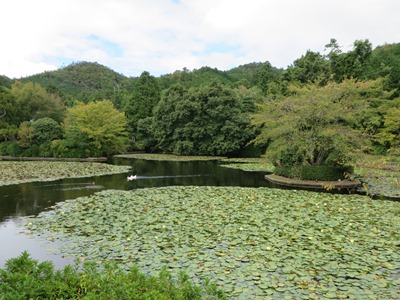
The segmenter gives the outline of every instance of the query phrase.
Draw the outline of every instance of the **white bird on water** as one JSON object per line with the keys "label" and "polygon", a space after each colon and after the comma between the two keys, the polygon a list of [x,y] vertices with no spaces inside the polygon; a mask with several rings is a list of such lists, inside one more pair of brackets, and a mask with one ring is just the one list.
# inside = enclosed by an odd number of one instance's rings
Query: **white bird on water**
{"label": "white bird on water", "polygon": [[127,177],[127,180],[130,181],[136,179],[137,179],[137,175],[131,175]]}

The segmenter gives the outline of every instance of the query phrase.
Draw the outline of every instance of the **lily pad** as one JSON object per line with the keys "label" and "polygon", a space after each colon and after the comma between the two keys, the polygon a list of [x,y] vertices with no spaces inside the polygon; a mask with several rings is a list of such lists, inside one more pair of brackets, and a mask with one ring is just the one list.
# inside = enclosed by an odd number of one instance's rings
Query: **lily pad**
{"label": "lily pad", "polygon": [[209,278],[218,282],[234,297],[248,299],[268,297],[276,299],[292,296],[297,299],[316,298],[337,298],[348,293],[367,297],[372,293],[374,298],[384,299],[393,294],[399,296],[394,283],[400,276],[399,259],[400,203],[391,201],[375,201],[365,196],[355,195],[339,195],[302,191],[261,188],[217,187],[167,187],[122,191],[103,191],[94,195],[60,203],[55,206],[53,211],[46,211],[33,218],[26,218],[25,226],[30,234],[40,234],[47,238],[62,242],[59,251],[65,255],[98,261],[111,260],[127,267],[137,264],[146,274],[166,266],[176,275],[183,269],[194,280]]}

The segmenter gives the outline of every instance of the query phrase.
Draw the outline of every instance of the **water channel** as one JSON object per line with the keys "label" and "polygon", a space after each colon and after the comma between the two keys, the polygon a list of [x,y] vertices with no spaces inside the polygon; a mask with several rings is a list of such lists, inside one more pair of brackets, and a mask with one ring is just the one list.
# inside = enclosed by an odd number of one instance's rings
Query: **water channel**
{"label": "water channel", "polygon": [[[132,165],[132,171],[128,173],[96,177],[72,179],[66,179],[48,182],[36,182],[5,186],[0,186],[0,267],[4,266],[6,260],[18,256],[26,249],[33,258],[40,261],[51,260],[58,269],[74,261],[70,258],[64,258],[59,255],[51,254],[51,248],[55,245],[36,238],[29,238],[24,234],[20,225],[22,216],[28,216],[35,215],[59,202],[83,196],[87,196],[104,189],[130,190],[142,188],[183,185],[212,186],[272,187],[276,187],[264,179],[265,172],[245,172],[240,170],[223,167],[216,161],[194,161],[188,162],[166,161],[156,161],[118,158],[113,163],[120,165]],[[138,176],[136,180],[128,181],[127,176],[134,174]]]}

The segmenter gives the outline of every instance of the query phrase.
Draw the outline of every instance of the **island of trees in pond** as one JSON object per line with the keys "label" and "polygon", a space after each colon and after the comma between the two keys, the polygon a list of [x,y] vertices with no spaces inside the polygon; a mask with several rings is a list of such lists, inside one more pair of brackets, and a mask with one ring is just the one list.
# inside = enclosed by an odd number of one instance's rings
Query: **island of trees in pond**
{"label": "island of trees in pond", "polygon": [[360,153],[400,155],[400,44],[387,44],[373,48],[369,40],[356,40],[351,51],[343,52],[336,39],[331,39],[323,54],[309,50],[285,69],[277,69],[268,62],[250,63],[225,71],[205,67],[191,71],[185,69],[157,77],[145,72],[138,77],[127,77],[97,63],[79,62],[60,69],[15,80],[0,75],[0,156],[89,157],[109,156],[126,151],[140,150],[188,155],[266,156],[285,173],[295,173],[298,166],[322,166],[345,167]]}

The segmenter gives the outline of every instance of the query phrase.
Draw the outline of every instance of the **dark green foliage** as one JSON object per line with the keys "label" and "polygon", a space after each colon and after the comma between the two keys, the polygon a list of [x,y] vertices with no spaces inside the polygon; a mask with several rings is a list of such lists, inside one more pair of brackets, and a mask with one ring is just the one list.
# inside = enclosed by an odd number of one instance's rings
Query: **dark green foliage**
{"label": "dark green foliage", "polygon": [[335,181],[341,179],[345,179],[347,174],[353,173],[354,169],[348,166],[339,166],[335,167],[323,165],[316,166],[302,165],[297,165],[295,166],[285,166],[275,167],[274,174],[285,177],[303,180],[314,180]]}
{"label": "dark green foliage", "polygon": [[302,84],[320,82],[325,85],[329,79],[330,75],[329,63],[324,56],[319,53],[308,50],[305,55],[302,56],[294,61],[293,65],[288,67],[284,72],[284,78],[291,82],[296,82]]}
{"label": "dark green foliage", "polygon": [[12,80],[6,76],[2,75],[0,75],[0,87],[2,86],[4,87],[11,88],[12,82]]}
{"label": "dark green foliage", "polygon": [[13,141],[6,141],[8,142],[4,142],[0,143],[0,156],[16,156],[14,157],[20,156],[23,151],[23,150],[21,147],[17,142]]}
{"label": "dark green foliage", "polygon": [[137,133],[137,128],[139,120],[147,118],[152,116],[154,106],[158,103],[160,99],[161,94],[160,88],[156,79],[147,72],[143,72],[136,82],[134,88],[133,92],[127,101],[124,109],[131,132],[135,137]]}
{"label": "dark green foliage", "polygon": [[240,149],[251,137],[252,131],[249,127],[249,120],[242,110],[241,103],[237,95],[230,89],[218,83],[215,83],[194,89],[187,90],[180,86],[176,86],[167,90],[162,99],[156,107],[154,113],[154,122],[153,124],[154,136],[158,143],[158,147],[163,151],[187,155],[223,155]]}
{"label": "dark green foliage", "polygon": [[394,90],[392,98],[400,97],[400,43],[396,44],[387,44],[380,46],[376,47],[372,52],[369,64],[369,67],[365,69],[365,77],[369,79],[385,78],[386,80],[385,84],[386,84],[385,88],[389,91]]}
{"label": "dark green foliage", "polygon": [[144,150],[147,152],[154,152],[157,148],[157,142],[155,138],[154,139],[153,121],[153,117],[147,117],[149,118],[142,119],[138,121],[137,132],[137,139],[135,143],[134,142],[135,149],[133,150]]}
{"label": "dark green foliage", "polygon": [[63,131],[62,130],[61,125],[54,120],[55,119],[47,118],[43,118],[35,121],[31,124],[33,131],[33,136],[32,143],[40,145],[42,144],[49,143],[54,140],[56,139],[60,139],[62,136]]}
{"label": "dark green foliage", "polygon": [[365,79],[364,71],[368,66],[372,51],[372,45],[368,39],[364,40],[356,40],[353,44],[353,50],[343,53],[336,39],[331,39],[330,43],[326,45],[326,48],[330,50],[326,57],[329,59],[330,69],[331,78],[337,82],[350,78]]}
{"label": "dark green foliage", "polygon": [[280,75],[280,70],[277,69],[272,66],[269,62],[266,62],[262,64],[260,69],[258,69],[254,76],[254,80],[256,85],[260,88],[265,95],[271,92],[271,84],[277,80],[279,73]]}
{"label": "dark green foliage", "polygon": [[181,71],[176,71],[172,74],[164,75],[159,78],[160,86],[164,89],[168,89],[174,85],[179,84],[187,88],[194,87],[199,87],[203,85],[209,84],[213,82],[218,82],[226,84],[229,84],[234,82],[226,72],[219,70],[215,68],[205,67],[199,68],[201,69],[190,71],[185,68]]}
{"label": "dark green foliage", "polygon": [[[293,97],[296,93],[292,88],[293,84],[301,87],[311,84],[321,87],[328,86],[334,82],[341,83],[350,79],[358,82],[373,79],[383,82],[383,90],[392,92],[389,97],[379,95],[360,95],[363,100],[367,98],[371,109],[353,116],[351,120],[345,120],[341,117],[332,121],[327,119],[332,109],[323,107],[328,112],[321,114],[316,110],[319,122],[338,122],[338,126],[350,126],[356,138],[363,132],[367,133],[375,148],[382,152],[398,152],[398,120],[396,102],[389,106],[385,99],[395,100],[400,94],[400,44],[383,45],[373,49],[369,40],[356,40],[351,51],[344,52],[336,39],[331,39],[323,54],[309,50],[285,70],[275,68],[268,62],[254,62],[224,71],[209,67],[192,70],[185,69],[156,78],[145,72],[138,78],[129,78],[97,63],[79,62],[55,71],[46,72],[14,81],[4,76],[0,76],[0,141],[18,141],[26,153],[37,153],[41,155],[51,155],[51,149],[58,155],[68,156],[75,155],[85,156],[102,152],[94,147],[88,147],[89,137],[69,132],[67,140],[54,142],[50,148],[29,135],[29,126],[21,124],[48,117],[61,124],[65,116],[65,106],[72,107],[78,102],[93,102],[106,99],[112,102],[115,108],[126,113],[129,138],[132,144],[129,150],[164,151],[185,154],[227,153],[240,155],[244,145],[256,135],[248,126],[242,126],[248,114],[255,113],[255,105],[267,101],[281,103],[287,97]],[[229,101],[221,100],[225,103],[220,105],[204,99],[213,99],[203,87],[210,86],[216,81],[236,99],[231,110]],[[331,104],[345,115],[357,102],[348,94],[349,105],[338,105],[335,101]],[[164,108],[155,114],[153,110],[161,98],[161,94],[175,98],[164,101]],[[170,93],[177,84],[183,87],[184,95]],[[265,139],[261,136],[257,140],[263,140],[264,145],[274,143],[275,139]],[[333,144],[328,131],[329,138],[323,140],[324,146]],[[322,105],[319,100],[312,104],[317,108]],[[304,145],[313,139],[304,136]],[[277,146],[283,148],[288,144],[284,141]],[[37,148],[27,149],[32,142]],[[23,134],[18,137],[18,127]],[[302,110],[296,114],[301,118]],[[237,99],[241,107],[236,106]],[[258,128],[263,131],[261,123]]]}
{"label": "dark green foliage", "polygon": [[207,284],[203,287],[193,284],[185,274],[181,273],[175,281],[165,269],[156,276],[145,276],[137,267],[133,267],[129,272],[125,272],[114,264],[106,264],[101,270],[95,263],[85,262],[81,267],[77,261],[75,266],[67,266],[61,270],[54,270],[53,264],[47,261],[40,263],[36,260],[30,258],[28,253],[24,252],[18,257],[7,261],[5,269],[0,269],[0,299],[96,299],[152,299],[156,300],[169,299],[226,299],[224,293],[211,284]]}
{"label": "dark green foliage", "polygon": [[239,82],[244,80],[249,83],[249,87],[254,86],[262,82],[261,78],[263,73],[267,70],[273,72],[271,73],[277,74],[282,71],[278,69],[271,66],[269,62],[263,62],[265,63],[257,62],[259,63],[254,62],[247,64],[238,66],[240,67],[233,68],[227,71],[226,72],[229,77],[235,82]]}

